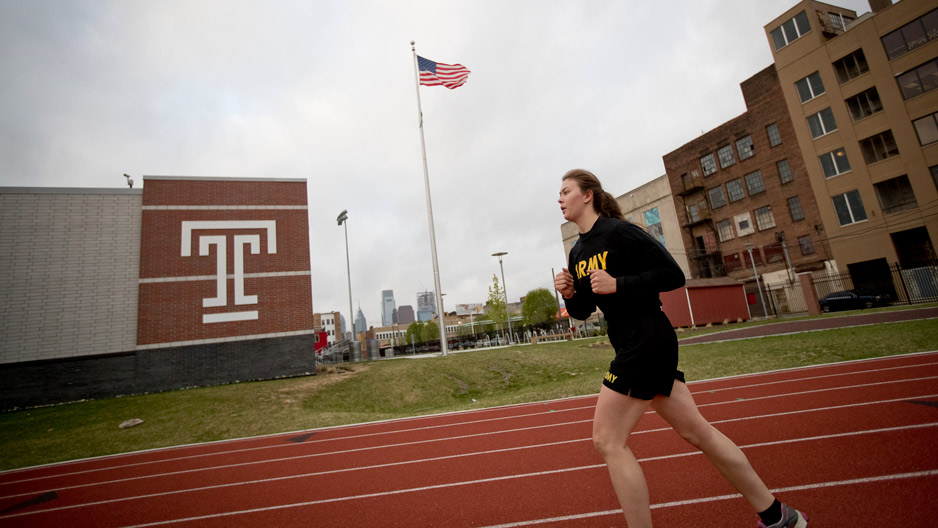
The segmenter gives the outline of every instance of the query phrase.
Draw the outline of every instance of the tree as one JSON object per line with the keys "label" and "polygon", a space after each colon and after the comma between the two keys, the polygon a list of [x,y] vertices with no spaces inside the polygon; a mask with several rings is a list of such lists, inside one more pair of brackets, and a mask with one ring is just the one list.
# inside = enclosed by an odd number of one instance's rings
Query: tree
{"label": "tree", "polygon": [[420,343],[425,341],[425,326],[422,321],[415,321],[409,325],[405,333],[405,341],[408,343]]}
{"label": "tree", "polygon": [[538,288],[527,293],[522,310],[522,321],[524,325],[533,326],[546,323],[549,324],[554,322],[557,314],[557,308],[555,298],[550,291],[544,288]]}
{"label": "tree", "polygon": [[507,306],[505,300],[505,295],[504,290],[500,287],[497,275],[493,274],[493,285],[488,288],[488,301],[489,309],[488,314],[493,322],[500,326],[504,324],[507,320]]}
{"label": "tree", "polygon": [[408,343],[421,343],[432,340],[439,339],[440,335],[439,326],[432,322],[415,321],[409,325],[405,333],[405,341]]}
{"label": "tree", "polygon": [[437,322],[430,321],[430,322],[425,323],[425,333],[424,333],[426,341],[436,340],[440,338],[440,328]]}

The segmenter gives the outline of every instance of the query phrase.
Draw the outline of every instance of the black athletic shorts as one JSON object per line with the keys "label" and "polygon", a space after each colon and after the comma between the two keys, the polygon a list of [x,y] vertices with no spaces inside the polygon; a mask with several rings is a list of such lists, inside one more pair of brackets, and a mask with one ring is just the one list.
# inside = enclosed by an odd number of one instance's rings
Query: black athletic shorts
{"label": "black athletic shorts", "polygon": [[651,400],[657,395],[670,396],[674,381],[686,382],[684,373],[677,369],[678,357],[678,345],[676,335],[666,315],[658,309],[636,319],[629,325],[620,329],[614,328],[610,323],[610,339],[617,350],[617,354],[604,377],[603,384],[616,392],[643,400]]}

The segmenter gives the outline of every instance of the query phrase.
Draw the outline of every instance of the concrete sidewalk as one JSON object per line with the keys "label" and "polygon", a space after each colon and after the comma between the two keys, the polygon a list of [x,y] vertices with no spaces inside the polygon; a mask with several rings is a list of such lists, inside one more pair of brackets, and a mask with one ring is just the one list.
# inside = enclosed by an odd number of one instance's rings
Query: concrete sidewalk
{"label": "concrete sidewalk", "polygon": [[907,321],[925,319],[938,318],[938,307],[929,307],[872,313],[819,318],[796,321],[786,321],[743,328],[718,332],[679,340],[679,345],[687,345],[725,341],[796,333],[875,324]]}

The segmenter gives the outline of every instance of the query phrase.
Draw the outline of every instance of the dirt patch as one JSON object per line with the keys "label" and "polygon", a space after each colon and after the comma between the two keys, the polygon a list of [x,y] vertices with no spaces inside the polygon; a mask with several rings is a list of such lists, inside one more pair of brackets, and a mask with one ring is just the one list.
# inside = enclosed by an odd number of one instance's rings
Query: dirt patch
{"label": "dirt patch", "polygon": [[265,400],[278,402],[284,404],[299,404],[306,398],[325,388],[345,380],[354,375],[368,370],[370,366],[366,365],[338,364],[340,365],[321,365],[317,367],[317,375],[293,379],[290,383],[271,392],[264,396]]}
{"label": "dirt patch", "polygon": [[603,349],[612,348],[612,345],[607,341],[603,341],[585,345],[580,346],[584,348],[595,349]]}

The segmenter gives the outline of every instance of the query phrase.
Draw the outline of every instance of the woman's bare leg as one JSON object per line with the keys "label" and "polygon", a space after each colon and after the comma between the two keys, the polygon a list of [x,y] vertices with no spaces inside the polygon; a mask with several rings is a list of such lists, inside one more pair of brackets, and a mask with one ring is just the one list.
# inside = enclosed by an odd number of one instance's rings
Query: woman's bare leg
{"label": "woman's bare leg", "polygon": [[625,515],[629,528],[644,528],[652,526],[648,489],[639,463],[627,445],[630,434],[647,409],[650,402],[626,396],[602,386],[596,407],[593,423],[593,439],[594,445],[606,462],[615,492]]}
{"label": "woman's bare leg", "polygon": [[657,396],[651,403],[652,408],[670,424],[681,437],[702,451],[719,472],[742,494],[757,512],[762,512],[772,505],[774,497],[753,469],[745,455],[732,441],[715,428],[701,415],[687,386],[682,382],[675,380],[670,397]]}

